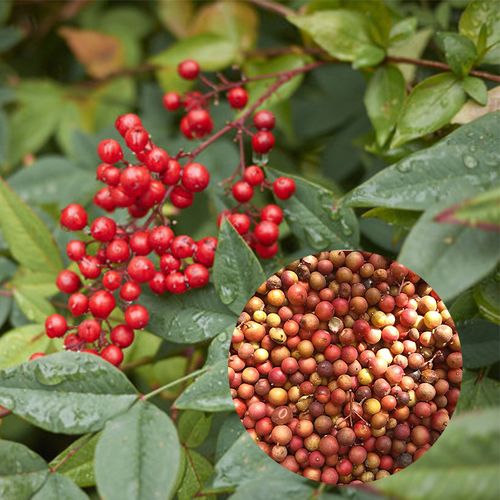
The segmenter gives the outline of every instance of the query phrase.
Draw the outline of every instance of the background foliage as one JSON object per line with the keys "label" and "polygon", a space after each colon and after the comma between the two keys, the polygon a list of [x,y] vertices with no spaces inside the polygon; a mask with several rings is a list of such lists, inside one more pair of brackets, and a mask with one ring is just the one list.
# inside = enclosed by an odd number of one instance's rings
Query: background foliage
{"label": "background foliage", "polygon": [[[279,4],[277,14],[257,9],[256,2],[125,1],[13,2],[0,3],[0,371],[0,404],[13,409],[0,426],[0,498],[107,498],[309,498],[370,498],[376,495],[408,499],[453,498],[499,498],[500,379],[499,240],[499,136],[498,87],[477,72],[493,73],[500,56],[500,21],[496,1],[443,0],[439,2],[330,0]],[[413,467],[363,490],[328,491],[285,471],[253,446],[233,411],[226,380],[226,361],[229,338],[237,314],[262,278],[299,255],[330,248],[361,248],[392,256],[422,275],[450,305],[463,344],[466,367],[458,415],[435,447]],[[296,178],[297,195],[282,204],[288,227],[282,239],[282,253],[271,262],[259,263],[229,224],[222,224],[212,286],[180,297],[144,299],[152,311],[151,323],[128,351],[122,373],[86,354],[59,353],[30,364],[22,364],[34,351],[60,352],[61,344],[42,335],[44,318],[62,306],[54,285],[55,274],[68,263],[62,251],[69,236],[57,227],[58,210],[73,200],[88,206],[95,188],[96,144],[101,137],[117,137],[112,127],[116,114],[137,110],[158,144],[170,151],[189,146],[179,137],[177,120],[160,106],[163,91],[184,88],[174,69],[180,59],[195,57],[206,71],[225,70],[234,77],[238,65],[247,76],[301,68],[318,55],[340,61],[292,79],[269,102],[279,119],[278,144],[270,158],[268,176],[284,171]],[[226,205],[218,181],[229,175],[239,158],[234,144],[224,138],[204,152],[201,159],[212,172],[212,185],[180,219],[178,227],[198,238],[217,233],[214,216]],[[441,66],[407,64],[402,57],[441,61]],[[248,85],[253,101],[266,89],[266,81]],[[215,116],[222,125],[230,110],[222,101]],[[138,402],[138,392],[152,394]]]}

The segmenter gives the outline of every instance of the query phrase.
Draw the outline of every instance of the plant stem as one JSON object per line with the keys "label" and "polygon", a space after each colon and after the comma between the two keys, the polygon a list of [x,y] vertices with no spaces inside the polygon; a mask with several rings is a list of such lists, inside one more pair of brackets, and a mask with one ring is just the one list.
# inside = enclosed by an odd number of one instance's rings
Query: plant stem
{"label": "plant stem", "polygon": [[141,399],[146,400],[151,398],[162,392],[167,389],[187,380],[192,379],[190,378],[196,377],[204,373],[208,370],[208,366],[204,368],[200,369],[184,376],[157,389],[147,394],[142,396]]}
{"label": "plant stem", "polygon": [[69,460],[80,450],[96,435],[96,433],[92,433],[87,435],[83,442],[76,447],[70,450],[62,460],[53,467],[49,468],[51,472],[54,473],[64,464]]}

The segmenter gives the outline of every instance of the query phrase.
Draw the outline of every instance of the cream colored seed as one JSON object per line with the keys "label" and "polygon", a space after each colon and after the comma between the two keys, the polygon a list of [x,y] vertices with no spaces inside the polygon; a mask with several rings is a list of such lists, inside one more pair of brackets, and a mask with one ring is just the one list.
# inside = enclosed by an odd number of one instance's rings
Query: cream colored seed
{"label": "cream colored seed", "polygon": [[267,315],[264,311],[260,310],[253,312],[253,320],[259,323],[263,323],[266,321]]}
{"label": "cream colored seed", "polygon": [[287,337],[283,329],[279,328],[274,328],[274,327],[270,329],[269,334],[269,335],[273,341],[279,344],[283,344],[287,341]]}
{"label": "cream colored seed", "polygon": [[281,323],[281,319],[279,315],[275,313],[271,313],[267,315],[266,322],[270,327],[278,327]]}

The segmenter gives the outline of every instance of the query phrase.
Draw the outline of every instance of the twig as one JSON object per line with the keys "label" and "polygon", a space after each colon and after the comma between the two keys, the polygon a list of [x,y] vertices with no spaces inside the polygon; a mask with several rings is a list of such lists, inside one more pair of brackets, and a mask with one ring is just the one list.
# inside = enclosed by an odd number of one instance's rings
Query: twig
{"label": "twig", "polygon": [[174,381],[162,386],[155,390],[141,397],[142,400],[146,400],[151,398],[157,395],[167,389],[192,378],[200,375],[204,373],[209,369],[206,367],[186,375]]}

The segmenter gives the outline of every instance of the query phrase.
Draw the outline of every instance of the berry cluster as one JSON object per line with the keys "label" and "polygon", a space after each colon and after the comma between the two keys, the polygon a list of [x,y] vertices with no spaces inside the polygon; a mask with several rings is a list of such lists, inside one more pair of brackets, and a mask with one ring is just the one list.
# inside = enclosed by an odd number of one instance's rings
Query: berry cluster
{"label": "berry cluster", "polygon": [[[275,139],[272,131],[275,126],[275,115],[267,110],[260,110],[253,114],[254,133],[244,126],[244,121],[238,120],[233,124],[237,132],[237,138],[240,142],[241,164],[238,170],[224,183],[238,205],[232,209],[219,213],[219,224],[223,217],[227,217],[229,221],[261,258],[272,258],[278,252],[279,225],[283,219],[283,213],[277,205],[266,205],[261,209],[251,204],[255,189],[271,189],[277,198],[285,200],[295,193],[295,183],[293,179],[286,177],[277,178],[272,185],[266,181],[263,169],[257,165],[245,166],[242,137],[246,134],[251,136],[251,145],[255,158],[266,162],[265,157],[275,145]],[[180,122],[180,130],[189,139],[201,138],[212,132],[214,124],[209,109],[212,100],[216,101],[219,91],[217,87],[212,85],[214,90],[205,94],[196,91],[188,92],[184,95],[174,92],[169,92],[164,95],[163,104],[168,111],[175,111],[182,107],[186,111]],[[247,91],[240,85],[227,84],[222,87],[228,87],[225,94],[232,109],[241,110],[245,108],[249,99]],[[178,67],[178,73],[183,79],[192,80],[200,77],[200,67],[196,61],[188,60],[182,62]],[[206,79],[201,81],[207,83]]]}
{"label": "berry cluster", "polygon": [[228,371],[233,401],[244,426],[262,450],[287,469],[313,480],[334,484],[365,483],[390,475],[410,465],[427,451],[445,429],[457,403],[462,375],[462,357],[459,339],[449,312],[432,288],[417,275],[399,263],[389,261],[380,255],[353,251],[334,251],[306,257],[293,263],[268,279],[248,302],[232,337]]}

